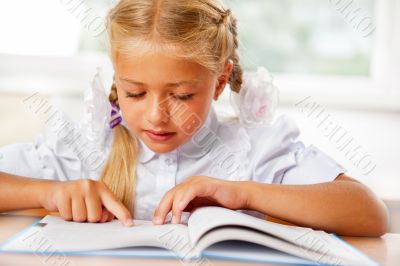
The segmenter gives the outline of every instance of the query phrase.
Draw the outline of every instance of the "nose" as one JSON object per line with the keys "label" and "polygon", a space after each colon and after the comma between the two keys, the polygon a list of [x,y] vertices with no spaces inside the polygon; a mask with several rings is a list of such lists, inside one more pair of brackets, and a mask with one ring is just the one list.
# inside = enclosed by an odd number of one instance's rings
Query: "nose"
{"label": "nose", "polygon": [[165,100],[155,97],[153,97],[150,101],[147,108],[146,107],[146,112],[145,117],[146,115],[146,120],[154,127],[156,127],[168,122],[169,120],[169,115],[168,106]]}

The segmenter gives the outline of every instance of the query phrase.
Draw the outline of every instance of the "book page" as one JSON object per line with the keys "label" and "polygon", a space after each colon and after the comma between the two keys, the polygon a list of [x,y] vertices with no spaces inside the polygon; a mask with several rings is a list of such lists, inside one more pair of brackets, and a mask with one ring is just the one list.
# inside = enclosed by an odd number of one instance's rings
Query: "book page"
{"label": "book page", "polygon": [[201,207],[203,208],[196,209],[188,219],[188,223],[190,239],[193,243],[197,243],[200,238],[208,231],[217,227],[229,225],[244,226],[264,231],[265,232],[279,237],[288,241],[293,241],[305,233],[311,231],[313,229],[286,225],[283,225],[271,222],[225,208],[217,207]]}
{"label": "book page", "polygon": [[[279,239],[281,243],[286,242],[299,247],[305,251],[312,252],[321,253],[325,256],[340,258],[349,262],[359,255],[349,248],[342,245],[337,239],[322,231],[315,231],[309,228],[278,224],[254,217],[235,211],[219,207],[204,207],[195,210],[188,220],[189,233],[190,241],[196,246],[202,238],[207,236],[207,232],[211,230],[218,231],[216,228],[223,227],[222,229],[228,227],[241,227],[242,231],[247,229],[250,231],[258,230],[257,234],[266,234]],[[240,240],[240,234],[232,235],[230,240]],[[285,246],[280,244],[281,247]]]}
{"label": "book page", "polygon": [[[368,258],[357,253],[349,251],[346,256],[339,257],[330,254],[321,246],[319,252],[313,251],[294,244],[276,237],[243,227],[220,227],[207,232],[205,236],[200,239],[193,253],[193,256],[200,255],[206,256],[212,253],[217,256],[222,254],[217,254],[218,250],[215,246],[223,246],[232,250],[237,249],[235,245],[242,248],[235,253],[230,255],[237,258],[246,259],[250,259],[256,256],[260,258],[271,253],[271,248],[276,251],[273,253],[281,252],[280,258],[287,262],[294,259],[299,260],[299,258],[305,259],[309,262],[308,265],[313,261],[319,264],[330,265],[377,265]],[[253,250],[255,244],[260,245],[257,250]],[[233,238],[241,241],[232,241]],[[265,256],[263,260],[268,260]],[[329,246],[324,247],[329,249]],[[230,244],[226,245],[228,241]],[[263,250],[261,246],[265,247]]]}
{"label": "book page", "polygon": [[182,224],[175,224],[153,225],[151,221],[134,220],[134,227],[127,227],[117,220],[105,223],[84,223],[65,221],[60,217],[48,215],[38,223],[24,231],[19,233],[12,241],[3,246],[3,250],[11,250],[16,251],[20,250],[27,251],[36,251],[42,248],[46,244],[46,251],[78,252],[140,246],[148,246],[157,247],[174,250],[178,253],[182,251],[178,249],[184,243],[189,243],[189,239],[187,226]]}

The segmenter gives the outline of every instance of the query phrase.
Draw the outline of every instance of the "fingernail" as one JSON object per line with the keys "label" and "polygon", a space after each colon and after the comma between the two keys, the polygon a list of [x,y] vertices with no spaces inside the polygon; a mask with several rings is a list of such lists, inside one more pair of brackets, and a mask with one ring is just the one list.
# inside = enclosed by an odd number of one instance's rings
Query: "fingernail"
{"label": "fingernail", "polygon": [[158,217],[154,217],[153,219],[153,223],[156,224],[161,224],[162,223],[161,218],[157,216]]}
{"label": "fingernail", "polygon": [[134,224],[132,219],[128,219],[128,221],[127,219],[125,225],[129,227],[132,227]]}

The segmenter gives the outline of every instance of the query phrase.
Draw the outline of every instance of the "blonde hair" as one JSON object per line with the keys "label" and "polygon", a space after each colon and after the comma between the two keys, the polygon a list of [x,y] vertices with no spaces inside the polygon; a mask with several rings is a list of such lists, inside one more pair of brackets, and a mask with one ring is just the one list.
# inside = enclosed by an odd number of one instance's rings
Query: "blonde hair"
{"label": "blonde hair", "polygon": [[[191,60],[205,67],[215,74],[221,73],[227,61],[232,59],[233,69],[228,81],[231,89],[238,93],[241,87],[243,71],[239,63],[237,29],[237,21],[230,9],[226,9],[220,0],[120,0],[116,6],[109,11],[107,18],[107,29],[110,45],[110,55],[114,63],[118,54],[128,54],[133,51],[139,51],[145,53],[168,52],[179,58]],[[136,175],[136,168],[138,153],[138,141],[124,125],[120,124],[114,127],[114,140],[108,160],[103,170],[100,180],[104,181],[123,204],[134,213],[134,206]],[[110,102],[118,105],[117,88],[114,81],[109,97]]]}

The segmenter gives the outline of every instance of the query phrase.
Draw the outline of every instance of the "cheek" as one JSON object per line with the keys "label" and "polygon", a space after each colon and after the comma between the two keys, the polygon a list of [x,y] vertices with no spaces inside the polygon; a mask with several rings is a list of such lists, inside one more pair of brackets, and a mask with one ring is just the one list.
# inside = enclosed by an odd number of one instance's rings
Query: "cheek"
{"label": "cheek", "polygon": [[123,119],[132,133],[135,133],[140,124],[138,120],[141,116],[143,113],[140,109],[138,105],[135,105],[125,100],[119,100],[119,103],[122,116]]}
{"label": "cheek", "polygon": [[211,102],[202,101],[197,104],[190,105],[185,111],[180,113],[174,117],[174,121],[178,131],[185,135],[189,137],[195,134],[200,128],[204,123],[206,121]]}

